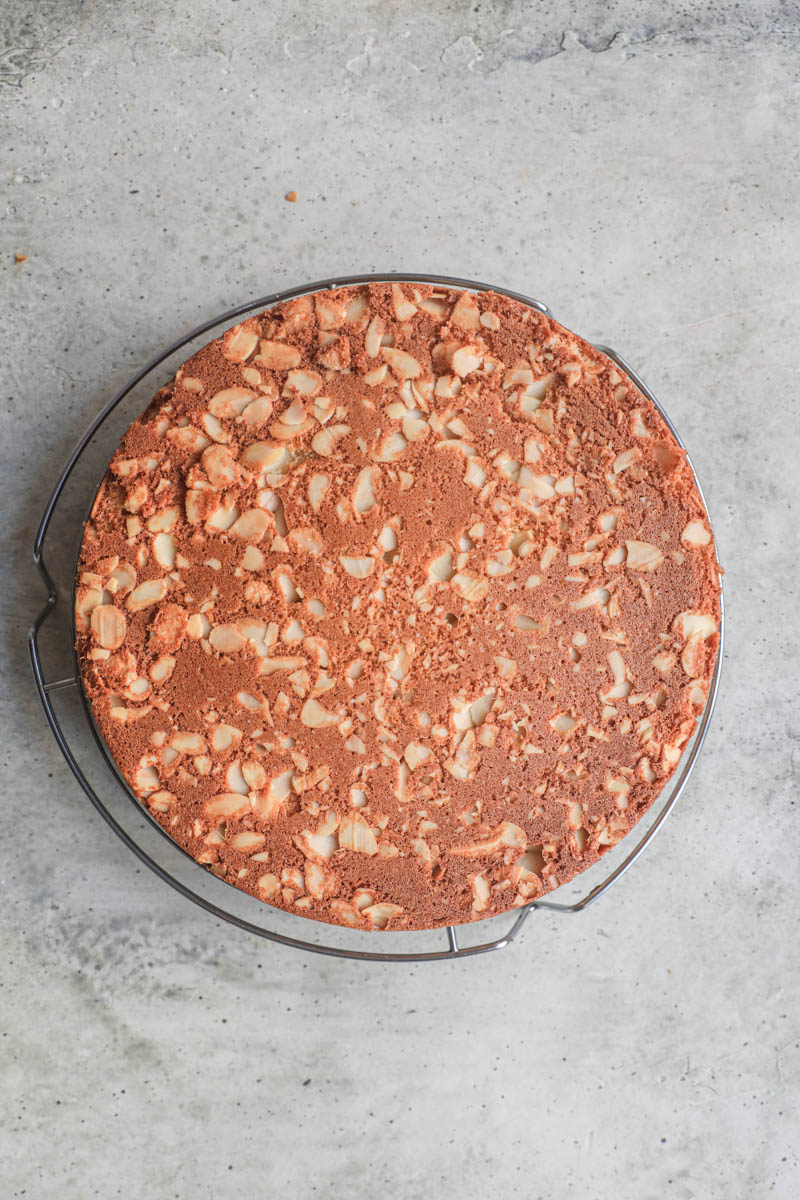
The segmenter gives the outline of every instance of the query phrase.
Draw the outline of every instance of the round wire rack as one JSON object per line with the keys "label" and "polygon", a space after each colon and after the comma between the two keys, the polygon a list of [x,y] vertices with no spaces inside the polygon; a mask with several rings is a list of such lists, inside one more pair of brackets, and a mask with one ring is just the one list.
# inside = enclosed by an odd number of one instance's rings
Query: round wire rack
{"label": "round wire rack", "polygon": [[[331,288],[378,282],[420,283],[482,292],[492,289],[552,317],[546,304],[504,288],[446,276],[392,273],[334,278],[261,297],[202,323],[169,346],[133,376],[96,416],[68,458],[47,501],[33,543],[33,560],[48,595],[27,636],[35,683],[51,730],[70,770],[97,811],[131,851],[164,882],[210,914],[256,936],[286,946],[335,957],[382,962],[450,960],[500,950],[515,940],[533,911],[542,909],[564,914],[582,912],[617,882],[652,841],[682,793],[705,740],[717,694],[723,655],[724,609],[722,594],[718,653],[705,706],[671,783],[630,832],[597,863],[549,896],[502,915],[468,924],[427,931],[368,932],[327,925],[272,908],[209,872],[173,841],[128,788],[95,724],[84,692],[75,651],[74,604],[78,557],[83,529],[109,461],[125,429],[187,357],[239,319],[293,298]],[[683,444],[665,409],[626,361],[610,347],[598,345],[654,405],[682,448]],[[701,497],[703,491],[687,455]],[[74,601],[59,606],[60,596]]]}

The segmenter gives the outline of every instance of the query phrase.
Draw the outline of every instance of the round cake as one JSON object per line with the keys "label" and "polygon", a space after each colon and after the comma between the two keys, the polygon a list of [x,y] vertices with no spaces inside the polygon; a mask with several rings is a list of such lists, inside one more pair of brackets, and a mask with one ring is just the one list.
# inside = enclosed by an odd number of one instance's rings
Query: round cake
{"label": "round cake", "polygon": [[708,519],[684,455],[656,409],[610,359],[544,314],[504,295],[403,283],[376,283],[304,295],[243,321],[190,358],[127,431],[97,495],[80,550],[76,604],[77,649],[83,684],[99,730],[130,789],[179,846],[221,878],[271,905],[318,920],[365,929],[421,929],[484,918],[527,903],[577,875],[623,837],[665,788],[705,702],[718,646],[719,572]]}

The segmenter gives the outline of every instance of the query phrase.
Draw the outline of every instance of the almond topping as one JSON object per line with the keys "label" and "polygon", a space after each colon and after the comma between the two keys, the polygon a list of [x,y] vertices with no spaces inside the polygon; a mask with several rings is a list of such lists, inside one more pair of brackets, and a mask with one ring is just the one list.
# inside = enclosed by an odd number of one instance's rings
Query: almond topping
{"label": "almond topping", "polygon": [[375,855],[378,851],[378,843],[367,821],[358,812],[342,818],[339,826],[338,839],[341,848],[362,853],[368,855]]}
{"label": "almond topping", "polygon": [[648,572],[656,570],[662,563],[664,559],[663,552],[657,547],[648,542],[629,540],[625,543],[627,551],[626,566],[631,569]]}
{"label": "almond topping", "polygon": [[124,642],[127,630],[127,624],[123,612],[111,605],[99,605],[92,610],[90,620],[92,633],[101,647],[111,650],[116,650]]}

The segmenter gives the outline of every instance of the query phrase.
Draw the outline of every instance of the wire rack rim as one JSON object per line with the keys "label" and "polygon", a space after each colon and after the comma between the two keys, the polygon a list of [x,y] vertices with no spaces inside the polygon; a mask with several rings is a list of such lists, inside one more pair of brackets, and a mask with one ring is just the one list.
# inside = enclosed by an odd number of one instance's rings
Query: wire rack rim
{"label": "wire rack rim", "polygon": [[[445,926],[449,948],[441,951],[401,953],[349,949],[319,944],[266,929],[221,908],[185,885],[157,862],[122,827],[88,782],[64,734],[49,695],[80,683],[73,678],[45,682],[38,644],[38,632],[57,607],[58,589],[44,561],[43,549],[47,532],[61,494],[84,451],[111,413],[146,377],[179,350],[210,330],[229,324],[245,314],[302,296],[331,288],[381,282],[414,282],[456,287],[478,292],[493,290],[551,317],[553,312],[542,302],[509,289],[456,277],[408,273],[388,273],[336,277],[276,292],[236,307],[195,327],[142,367],[96,416],[67,459],[44,509],[33,543],[33,560],[48,594],[28,633],[28,645],[35,682],[52,733],[74,777],[101,816],[139,860],[176,891],[212,915],[266,940],[313,953],[352,960],[390,962],[427,962],[469,957],[502,949],[514,940],[533,911],[540,909],[566,914],[581,912],[601,896],[630,868],[664,823],[683,790],[706,737],[719,686],[724,641],[724,601],[721,589],[719,647],[707,699],[690,751],[653,824],[613,872],[572,905],[539,899],[520,908],[505,936],[474,946],[459,946],[456,926]],[[686,450],[675,426],[655,396],[623,358],[607,345],[595,346],[615,362],[656,407],[681,448]],[[686,457],[707,513],[709,509],[688,452]]]}

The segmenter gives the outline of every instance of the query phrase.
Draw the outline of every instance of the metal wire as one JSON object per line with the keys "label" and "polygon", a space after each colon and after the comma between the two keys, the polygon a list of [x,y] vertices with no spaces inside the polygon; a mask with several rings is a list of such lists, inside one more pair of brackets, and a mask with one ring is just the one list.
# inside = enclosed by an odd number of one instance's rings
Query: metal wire
{"label": "metal wire", "polygon": [[[538,899],[519,909],[505,935],[473,946],[459,946],[456,926],[446,926],[447,948],[440,951],[401,953],[349,949],[311,942],[261,927],[199,894],[156,861],[124,828],[90,784],[63,729],[50,696],[76,686],[91,730],[105,760],[130,800],[171,845],[191,861],[198,871],[204,869],[184,851],[138,802],[124,780],[96,726],[81,684],[76,658],[74,676],[46,682],[38,642],[39,632],[57,608],[58,590],[43,557],[48,530],[65,487],[88,445],[109,417],[129,394],[165,361],[204,333],[234,323],[238,318],[300,296],[335,287],[382,282],[417,282],[478,292],[494,290],[552,317],[547,305],[508,289],[457,278],[419,274],[384,274],[334,278],[266,296],[233,309],[201,324],[150,361],[101,410],[70,454],[46,504],[33,543],[33,559],[48,596],[28,632],[28,645],[35,682],[50,728],[69,767],[80,786],[101,816],[139,860],[173,889],[214,916],[269,941],[323,955],[367,961],[398,962],[451,960],[500,950],[514,940],[533,910],[544,909],[561,913],[579,913],[601,896],[626,872],[663,825],[686,784],[706,736],[718,691],[723,654],[724,607],[722,594],[717,658],[702,716],[679,773],[670,786],[654,822],[619,865],[605,879],[572,905]],[[622,357],[605,345],[596,347],[613,360],[657,409],[680,446],[685,449],[672,422],[654,395]],[[705,498],[688,454],[687,460],[704,504]],[[77,574],[77,561],[71,585],[74,591]],[[365,939],[377,936],[364,931]]]}

